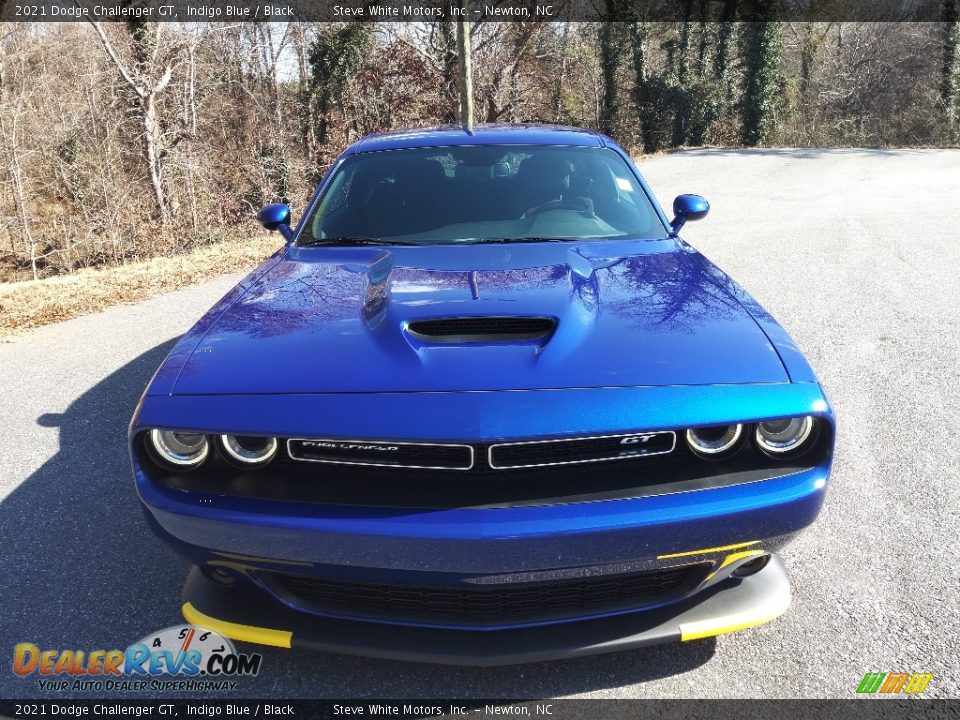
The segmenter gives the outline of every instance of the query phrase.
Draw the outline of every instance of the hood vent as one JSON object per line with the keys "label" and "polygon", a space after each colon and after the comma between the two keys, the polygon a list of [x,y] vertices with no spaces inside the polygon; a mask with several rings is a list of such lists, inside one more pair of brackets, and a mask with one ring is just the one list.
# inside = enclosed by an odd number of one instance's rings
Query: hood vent
{"label": "hood vent", "polygon": [[552,334],[556,327],[556,319],[543,317],[487,316],[485,317],[470,317],[440,318],[410,322],[407,328],[408,333],[423,343],[479,343],[533,341],[541,340]]}

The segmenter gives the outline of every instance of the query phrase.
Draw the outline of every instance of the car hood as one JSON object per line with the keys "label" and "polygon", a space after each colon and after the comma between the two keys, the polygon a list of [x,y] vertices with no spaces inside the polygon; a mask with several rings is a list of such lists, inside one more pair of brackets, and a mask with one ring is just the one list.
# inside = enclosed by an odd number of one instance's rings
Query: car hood
{"label": "car hood", "polygon": [[[174,394],[210,394],[465,391],[787,382],[789,378],[772,344],[748,312],[672,240],[502,244],[431,247],[294,248],[251,284],[244,294],[217,317],[200,321],[207,329],[179,371]],[[430,318],[529,316],[553,319],[556,328],[544,338],[495,338],[469,343],[426,341],[410,332],[409,323]]]}

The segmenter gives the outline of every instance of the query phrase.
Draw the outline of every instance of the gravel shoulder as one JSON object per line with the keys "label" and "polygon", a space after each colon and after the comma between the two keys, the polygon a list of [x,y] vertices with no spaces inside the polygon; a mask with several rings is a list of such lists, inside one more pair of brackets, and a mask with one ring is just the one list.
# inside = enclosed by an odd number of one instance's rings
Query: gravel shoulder
{"label": "gravel shoulder", "polygon": [[135,303],[154,296],[205,282],[223,275],[233,274],[255,265],[282,247],[280,236],[261,231],[251,237],[202,246],[184,254],[133,262],[117,267],[80,269],[70,274],[32,281],[0,283],[0,342],[9,342],[23,336],[33,329],[105,309],[114,305]]}

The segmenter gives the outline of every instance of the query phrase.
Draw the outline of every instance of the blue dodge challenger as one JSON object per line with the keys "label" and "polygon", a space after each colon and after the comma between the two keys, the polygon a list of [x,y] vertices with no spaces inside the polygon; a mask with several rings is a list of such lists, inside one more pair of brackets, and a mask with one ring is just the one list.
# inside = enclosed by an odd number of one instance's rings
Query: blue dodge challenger
{"label": "blue dodge challenger", "polygon": [[367,136],[348,149],[329,170],[297,225],[284,204],[264,207],[259,221],[284,235],[287,244],[224,297],[177,343],[146,388],[128,433],[136,485],[152,529],[194,564],[182,592],[185,619],[236,640],[421,661],[484,665],[527,662],[708,637],[765,623],[787,610],[791,586],[777,550],[817,518],[832,463],[835,428],[831,408],[811,368],[781,326],[728,276],[677,236],[682,224],[708,214],[704,198],[681,194],[668,219],[624,150],[604,135],[578,129],[527,125],[421,129]]}

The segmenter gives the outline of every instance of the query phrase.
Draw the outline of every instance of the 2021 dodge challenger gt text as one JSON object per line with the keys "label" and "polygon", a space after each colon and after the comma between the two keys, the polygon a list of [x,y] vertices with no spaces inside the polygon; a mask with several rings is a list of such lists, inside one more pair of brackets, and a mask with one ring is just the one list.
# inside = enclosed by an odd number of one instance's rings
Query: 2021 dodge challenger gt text
{"label": "2021 dodge challenger gt text", "polygon": [[136,485],[152,529],[195,564],[182,593],[185,619],[234,639],[405,659],[483,665],[532,661],[707,637],[765,623],[788,608],[791,587],[777,550],[816,518],[823,500],[833,454],[835,420],[811,368],[783,329],[747,293],[676,234],[685,221],[704,217],[709,205],[697,195],[680,195],[669,221],[626,153],[608,137],[572,128],[491,125],[468,131],[451,127],[370,135],[349,148],[328,172],[296,228],[285,204],[264,207],[259,221],[284,235],[288,243],[240,283],[179,340],[148,386],[132,420],[129,437]]}

